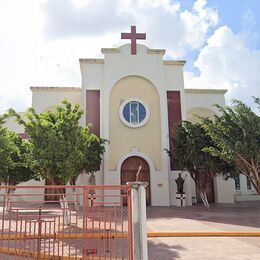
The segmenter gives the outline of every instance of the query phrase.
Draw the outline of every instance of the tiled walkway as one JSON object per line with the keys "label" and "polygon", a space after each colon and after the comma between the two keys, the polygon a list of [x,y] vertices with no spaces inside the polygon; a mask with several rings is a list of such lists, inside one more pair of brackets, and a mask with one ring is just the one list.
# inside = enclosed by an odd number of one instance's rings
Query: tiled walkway
{"label": "tiled walkway", "polygon": [[[183,208],[173,207],[147,207],[147,227],[148,231],[168,232],[181,231],[200,231],[204,232],[211,231],[255,231],[260,232],[260,202],[245,202],[232,205],[213,205],[209,211],[205,210],[202,206],[196,206]],[[198,260],[231,260],[260,259],[260,237],[254,237],[248,238],[240,237],[213,237],[193,238],[189,237],[177,238],[162,238],[148,239],[149,260],[195,259]]]}

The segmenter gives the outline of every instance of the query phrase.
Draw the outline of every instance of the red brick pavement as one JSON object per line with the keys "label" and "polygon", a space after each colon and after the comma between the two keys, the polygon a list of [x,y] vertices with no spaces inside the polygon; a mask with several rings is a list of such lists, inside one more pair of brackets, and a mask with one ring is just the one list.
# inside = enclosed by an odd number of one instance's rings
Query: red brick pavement
{"label": "red brick pavement", "polygon": [[[186,231],[198,231],[202,232],[213,231],[253,231],[260,232],[260,202],[246,202],[244,203],[237,203],[233,205],[213,205],[209,211],[205,210],[202,205],[184,208],[172,207],[147,207],[147,225],[148,231],[163,232]],[[251,237],[247,238],[243,237],[228,237],[194,238],[190,237],[176,238],[158,238],[148,239],[149,260],[167,260],[178,259],[182,260],[186,259],[207,260],[211,259],[222,260],[245,260],[260,259],[260,237]]]}

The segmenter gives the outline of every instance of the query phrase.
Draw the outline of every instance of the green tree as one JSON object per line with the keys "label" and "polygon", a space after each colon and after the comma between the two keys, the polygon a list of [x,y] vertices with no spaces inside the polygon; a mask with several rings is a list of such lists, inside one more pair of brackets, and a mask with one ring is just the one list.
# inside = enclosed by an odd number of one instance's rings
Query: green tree
{"label": "green tree", "polygon": [[[250,178],[252,184],[259,195],[260,193],[260,117],[249,107],[240,101],[234,99],[233,106],[229,106],[223,107],[216,105],[220,112],[220,116],[215,116],[215,120],[204,119],[204,128],[217,145],[217,147],[211,147],[206,150],[215,156],[219,156],[225,160],[232,160],[237,166],[241,172],[241,173]],[[254,98],[255,103],[260,111],[260,102],[259,98]]]}
{"label": "green tree", "polygon": [[88,174],[93,174],[100,169],[100,167],[102,160],[102,156],[105,151],[105,146],[106,140],[98,138],[95,134],[91,133],[89,127],[86,127],[82,129],[82,137],[81,135],[82,140],[81,142],[82,146],[81,148],[83,153],[84,159],[82,163],[81,167],[77,174],[74,175],[70,180],[71,185],[75,185],[77,179],[80,173],[84,172]]}
{"label": "green tree", "polygon": [[[101,157],[104,151],[104,141],[90,133],[88,126],[84,127],[79,126],[79,120],[83,113],[78,104],[74,105],[64,100],[61,105],[56,107],[55,111],[51,111],[38,113],[32,108],[29,109],[23,118],[12,110],[8,111],[10,115],[16,115],[19,124],[23,125],[27,134],[29,135],[29,141],[32,147],[31,160],[31,169],[41,178],[50,180],[51,184],[56,185],[65,185],[69,182],[75,184],[76,179],[84,168],[87,173],[93,171],[93,163],[97,169],[101,162]],[[89,155],[89,153],[95,151],[95,155]],[[93,160],[96,159],[94,163],[88,160]],[[92,147],[95,146],[96,150]]]}
{"label": "green tree", "polygon": [[209,179],[211,180],[218,175],[222,175],[226,178],[232,177],[236,171],[234,166],[231,162],[227,162],[216,156],[214,156],[205,151],[204,149],[210,146],[215,147],[215,143],[213,141],[206,133],[201,124],[198,123],[194,124],[185,120],[181,125],[176,126],[173,130],[170,136],[171,145],[173,146],[172,152],[167,151],[171,159],[180,169],[188,171],[191,177],[194,181],[198,192],[206,208],[210,207],[208,202],[206,190],[206,185]]}
{"label": "green tree", "polygon": [[9,130],[4,126],[5,120],[7,116],[3,114],[0,118],[0,182],[6,185],[16,185],[22,182],[25,182],[33,178],[33,174],[28,165],[28,158],[30,154],[30,146],[28,142],[22,140],[20,136],[13,132]]}

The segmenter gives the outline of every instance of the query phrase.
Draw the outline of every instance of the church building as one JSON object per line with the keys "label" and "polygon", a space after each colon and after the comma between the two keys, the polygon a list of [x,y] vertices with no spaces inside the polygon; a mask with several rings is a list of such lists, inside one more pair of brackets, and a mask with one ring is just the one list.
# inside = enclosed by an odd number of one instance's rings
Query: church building
{"label": "church building", "polygon": [[[82,87],[31,87],[32,95],[32,106],[37,112],[48,111],[65,99],[71,102],[80,104],[84,112],[80,124],[85,125],[91,122],[92,130],[96,135],[109,140],[100,170],[96,175],[96,185],[119,185],[131,181],[135,181],[138,168],[142,166],[138,180],[149,182],[146,192],[147,205],[160,206],[180,205],[176,196],[177,188],[175,180],[180,172],[171,163],[165,149],[169,149],[169,136],[171,128],[174,124],[178,124],[182,120],[189,120],[193,122],[197,120],[195,115],[212,117],[218,112],[213,104],[225,105],[225,90],[209,89],[189,89],[188,86],[184,87],[183,68],[185,64],[185,60],[172,60],[164,59],[165,49],[151,49],[145,45],[137,44],[136,40],[145,40],[146,34],[136,32],[135,26],[131,26],[131,33],[122,33],[122,39],[128,39],[132,42],[116,48],[102,48],[103,59],[93,59],[83,58],[79,60],[82,79]],[[234,203],[235,187],[233,180],[225,181],[218,177],[212,183],[208,183],[208,193],[209,201],[219,203]],[[188,173],[181,172],[183,179],[186,175],[184,186],[184,191],[186,195],[186,205],[192,205],[196,200],[196,188]],[[13,122],[7,122],[8,127],[23,135],[23,129]],[[87,174],[82,174],[77,182],[81,185],[88,184],[88,178]],[[30,181],[31,185],[43,185],[44,181],[40,182]]]}

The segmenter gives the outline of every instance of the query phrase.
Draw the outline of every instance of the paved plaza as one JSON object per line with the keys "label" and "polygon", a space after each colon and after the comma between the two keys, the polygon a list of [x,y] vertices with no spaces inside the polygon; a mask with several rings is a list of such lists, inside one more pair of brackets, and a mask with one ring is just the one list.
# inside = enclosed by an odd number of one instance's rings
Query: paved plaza
{"label": "paved plaza", "polygon": [[[238,231],[248,231],[260,232],[260,202],[242,202],[232,205],[215,205],[208,211],[201,205],[183,208],[175,207],[147,207],[147,232],[178,232],[182,231],[186,232],[191,231],[205,232],[212,231],[229,231],[233,232]],[[221,260],[245,260],[260,259],[260,237],[171,237],[169,238],[149,238],[148,242],[149,260],[155,260],[159,259],[166,260],[179,259],[184,260],[188,259],[197,260]]]}

